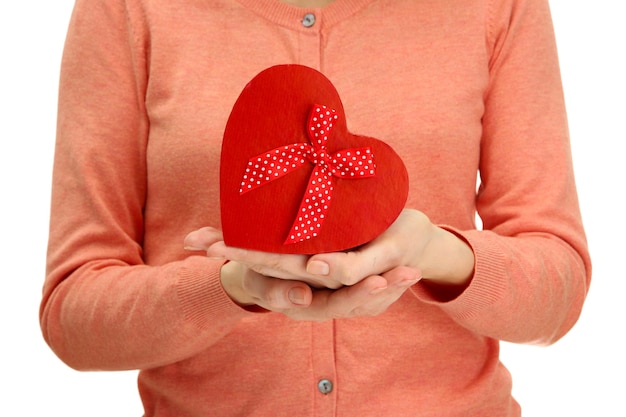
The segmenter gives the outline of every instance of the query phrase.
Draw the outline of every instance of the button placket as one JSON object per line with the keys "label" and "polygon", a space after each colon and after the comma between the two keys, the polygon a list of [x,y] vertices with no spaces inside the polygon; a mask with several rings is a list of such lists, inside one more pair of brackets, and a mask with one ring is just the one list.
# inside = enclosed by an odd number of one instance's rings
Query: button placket
{"label": "button placket", "polygon": [[301,15],[300,25],[302,29],[297,31],[299,36],[297,47],[298,59],[298,63],[315,69],[321,71],[321,60],[322,50],[321,52],[323,17],[322,12],[317,10],[308,10]]}
{"label": "button placket", "polygon": [[327,415],[333,415],[333,411],[336,407],[337,393],[338,388],[337,383],[334,333],[335,322],[333,321],[318,323],[311,323],[312,338],[311,351],[311,362],[313,374],[312,387],[314,391],[314,415],[318,416]]}

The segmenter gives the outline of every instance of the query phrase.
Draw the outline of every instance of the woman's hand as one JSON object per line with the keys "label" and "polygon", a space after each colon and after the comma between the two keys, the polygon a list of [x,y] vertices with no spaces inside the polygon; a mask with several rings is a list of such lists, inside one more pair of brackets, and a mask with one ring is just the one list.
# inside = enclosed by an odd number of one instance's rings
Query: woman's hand
{"label": "woman's hand", "polygon": [[269,253],[226,246],[221,231],[210,227],[205,227],[190,233],[185,239],[185,248],[191,250],[204,250],[209,258],[223,259],[242,264],[251,270],[264,276],[288,280],[296,280],[305,282],[313,287],[335,289],[344,285],[341,281],[332,280],[327,277],[307,273],[307,265],[308,255],[287,254]]}
{"label": "woman's hand", "polygon": [[280,311],[295,318],[317,320],[367,314],[379,314],[400,297],[404,291],[423,277],[426,284],[443,298],[453,298],[465,288],[471,279],[474,266],[474,256],[470,247],[455,235],[432,224],[426,215],[418,211],[406,209],[388,229],[371,242],[353,251],[318,254],[312,256],[288,254],[275,254],[230,247],[224,244],[221,232],[212,228],[203,228],[189,234],[185,240],[185,247],[194,250],[206,250],[207,256],[231,261],[222,267],[222,285],[231,298],[242,306],[255,304],[272,311]]}
{"label": "woman's hand", "polygon": [[306,269],[309,279],[326,277],[328,282],[344,285],[354,285],[366,276],[380,274],[399,266],[407,266],[422,271],[423,279],[434,287],[444,287],[451,289],[461,290],[467,286],[473,274],[475,260],[473,252],[468,244],[452,233],[433,224],[426,215],[416,210],[405,209],[391,226],[377,238],[371,242],[353,251],[318,254],[310,257],[306,262]]}
{"label": "woman's hand", "polygon": [[392,225],[374,240],[356,249],[344,252],[321,253],[312,256],[268,253],[231,247],[224,245],[221,232],[211,228],[204,228],[191,233],[186,237],[186,245],[199,249],[206,250],[208,256],[239,262],[260,274],[277,278],[301,280],[314,286],[335,289],[347,285],[353,285],[369,275],[380,275],[398,266],[407,266],[421,271],[424,278],[432,285],[451,286],[462,288],[470,281],[474,270],[474,254],[469,246],[454,234],[433,224],[425,214],[416,210],[404,209]]}
{"label": "woman's hand", "polygon": [[212,228],[204,228],[189,234],[184,242],[186,246],[200,250],[206,250],[208,256],[239,262],[262,275],[283,279],[300,280],[318,288],[336,289],[345,286],[352,286],[370,275],[380,275],[399,266],[406,266],[421,271],[424,278],[430,285],[462,290],[470,280],[474,270],[474,256],[470,247],[455,235],[431,223],[427,215],[415,210],[405,209],[391,226],[373,241],[357,249],[345,252],[324,253],[311,256],[286,254],[275,254],[230,247],[224,245],[221,232]]}
{"label": "woman's hand", "polygon": [[[222,286],[228,295],[241,306],[257,305],[268,310],[282,313],[296,320],[323,321],[338,318],[361,316],[372,316],[380,314],[401,297],[406,290],[419,281],[421,275],[418,270],[401,266],[393,268],[381,274],[364,277],[349,287],[333,282],[338,289],[328,288],[328,280],[325,276],[317,279],[306,271],[308,256],[302,255],[284,255],[260,252],[228,247],[223,244],[221,233],[214,228],[203,228],[189,234],[185,240],[185,248],[192,250],[206,250],[208,256],[231,260],[222,266],[221,275]],[[319,289],[311,288],[309,283],[318,285]]]}
{"label": "woman's hand", "polygon": [[382,313],[402,296],[406,290],[419,281],[420,275],[418,271],[407,267],[397,267],[379,276],[369,276],[352,285],[335,290],[327,289],[314,290],[304,282],[268,277],[258,273],[237,262],[228,262],[222,268],[222,284],[225,290],[235,302],[243,306],[257,305],[267,310],[282,313],[296,320],[320,321],[361,316],[374,316]]}

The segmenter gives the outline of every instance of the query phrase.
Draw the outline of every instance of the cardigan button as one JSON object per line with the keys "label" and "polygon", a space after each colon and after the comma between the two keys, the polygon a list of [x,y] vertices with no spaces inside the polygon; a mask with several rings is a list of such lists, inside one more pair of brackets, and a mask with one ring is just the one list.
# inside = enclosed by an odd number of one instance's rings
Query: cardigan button
{"label": "cardigan button", "polygon": [[312,13],[308,13],[304,15],[302,20],[301,22],[304,27],[308,28],[312,27],[315,23],[316,19],[315,15]]}
{"label": "cardigan button", "polygon": [[322,394],[326,395],[332,392],[333,388],[333,384],[331,380],[327,379],[321,379],[318,383],[318,389]]}

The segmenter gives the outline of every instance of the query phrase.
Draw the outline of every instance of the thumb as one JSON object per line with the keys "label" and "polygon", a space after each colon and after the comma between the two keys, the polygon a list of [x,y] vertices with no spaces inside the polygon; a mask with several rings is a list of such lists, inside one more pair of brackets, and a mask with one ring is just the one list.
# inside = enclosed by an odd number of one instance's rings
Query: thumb
{"label": "thumb", "polygon": [[205,227],[200,229],[199,229],[192,232],[187,235],[184,240],[184,248],[187,250],[207,250],[211,245],[215,243],[223,240],[223,236],[221,232],[217,229],[210,227]]}

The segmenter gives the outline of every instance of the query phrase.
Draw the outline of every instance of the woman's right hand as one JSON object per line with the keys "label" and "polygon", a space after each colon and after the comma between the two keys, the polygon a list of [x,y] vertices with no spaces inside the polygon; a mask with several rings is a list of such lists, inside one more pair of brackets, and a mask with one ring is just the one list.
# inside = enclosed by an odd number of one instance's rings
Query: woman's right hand
{"label": "woman's right hand", "polygon": [[[306,272],[309,256],[301,255],[268,253],[225,247],[230,257],[222,257],[223,251],[217,251],[222,259],[229,259],[221,268],[221,282],[225,291],[233,301],[242,306],[257,305],[267,310],[280,312],[296,320],[324,321],[337,318],[361,316],[372,316],[380,314],[401,297],[404,292],[421,279],[420,271],[412,267],[398,266],[382,273],[367,275],[350,285],[342,285],[325,277],[317,277]],[[194,250],[208,250],[216,245],[223,245],[221,232],[211,228],[203,228],[189,234],[185,240],[185,247]],[[247,263],[239,262],[235,259],[246,259]]]}
{"label": "woman's right hand", "polygon": [[224,242],[222,232],[212,227],[204,227],[188,234],[185,239],[184,245],[186,249],[191,250],[205,251],[208,256],[214,259],[221,259],[239,263],[246,266],[253,271],[265,276],[269,276],[286,280],[293,280],[302,281],[316,288],[325,288],[336,289],[346,284],[329,277],[310,274],[307,270],[307,263],[310,257],[309,255],[272,253],[227,246]]}
{"label": "woman's right hand", "polygon": [[221,276],[222,286],[228,295],[238,304],[244,306],[257,305],[267,310],[282,313],[296,320],[323,321],[339,318],[346,318],[360,316],[375,316],[380,314],[401,297],[404,292],[422,278],[417,270],[406,267],[398,267],[383,274],[370,276],[351,286],[345,286],[338,289],[314,289],[302,281],[288,280],[265,276],[237,262],[228,262],[222,266]]}

